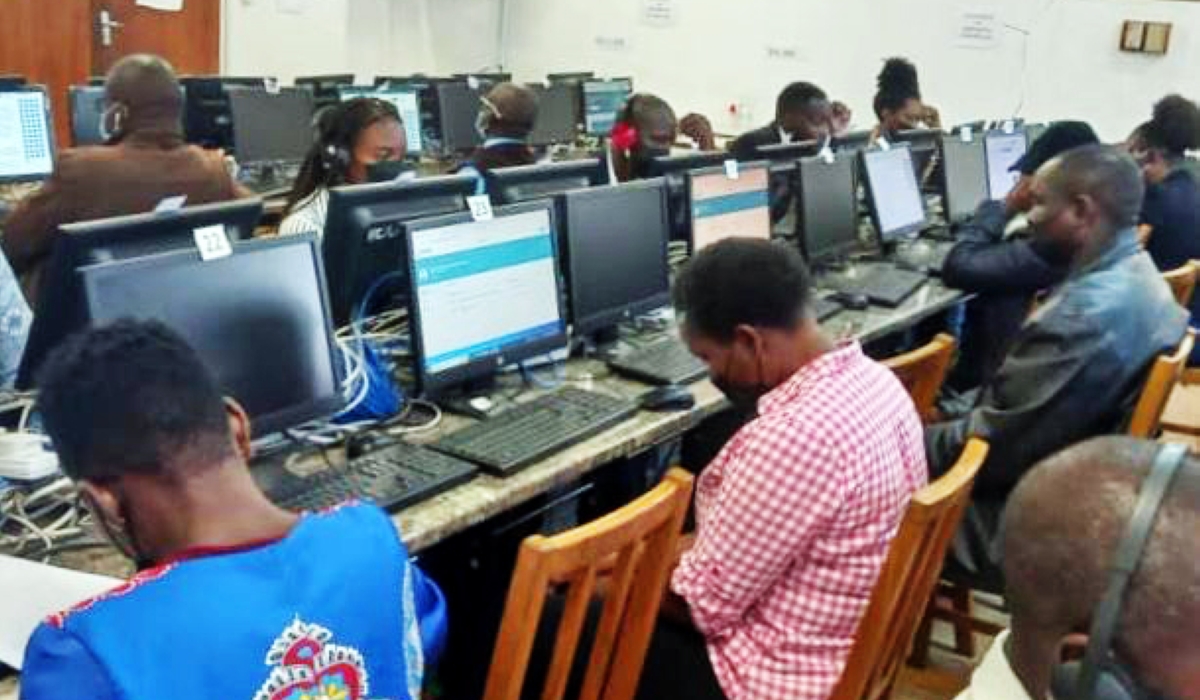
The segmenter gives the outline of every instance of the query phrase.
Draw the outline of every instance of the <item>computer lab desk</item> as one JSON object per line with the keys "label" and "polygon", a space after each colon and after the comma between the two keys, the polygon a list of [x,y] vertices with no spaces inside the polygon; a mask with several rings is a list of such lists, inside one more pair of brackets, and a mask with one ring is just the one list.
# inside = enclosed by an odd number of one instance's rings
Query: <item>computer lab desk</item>
{"label": "computer lab desk", "polygon": [[[470,528],[514,510],[541,495],[576,482],[602,466],[675,441],[706,418],[727,406],[722,395],[705,379],[691,385],[697,404],[688,411],[661,413],[640,412],[623,423],[507,477],[479,475],[471,481],[393,514],[393,519],[410,551],[416,554]],[[835,339],[868,342],[905,329],[963,300],[965,296],[933,279],[895,310],[873,307],[864,311],[845,311],[824,321],[824,327]],[[650,387],[610,374],[599,361],[575,358],[566,364],[563,377],[577,387],[634,398]],[[64,554],[57,564],[107,575],[125,576],[130,573],[128,565],[114,550],[95,550]],[[448,414],[436,430],[412,440],[424,443],[467,424],[469,419]],[[316,455],[300,464],[301,469],[326,468]],[[328,454],[336,464],[341,457],[335,449]]]}

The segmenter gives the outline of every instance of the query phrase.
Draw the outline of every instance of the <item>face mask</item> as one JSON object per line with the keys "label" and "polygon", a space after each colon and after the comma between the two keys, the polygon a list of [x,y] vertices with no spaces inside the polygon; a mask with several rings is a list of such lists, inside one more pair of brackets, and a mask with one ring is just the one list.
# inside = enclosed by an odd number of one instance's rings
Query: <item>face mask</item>
{"label": "face mask", "polygon": [[476,132],[481,139],[486,140],[488,135],[487,130],[491,115],[486,111],[482,110],[476,115],[475,126]]}
{"label": "face mask", "polygon": [[[103,143],[108,143],[114,141],[119,137],[122,128],[123,114],[123,107],[118,104],[106,108],[101,114],[99,120],[98,131]],[[113,125],[110,130],[110,120]]]}
{"label": "face mask", "polygon": [[416,169],[405,161],[399,160],[393,160],[389,161],[381,161],[367,165],[366,169],[367,177],[367,181],[371,183],[390,182],[398,179],[402,176],[414,171]]}
{"label": "face mask", "polygon": [[716,388],[723,393],[733,407],[735,411],[743,415],[752,416],[757,415],[757,405],[760,398],[770,391],[770,389],[759,384],[749,385],[740,385],[712,376],[711,381]]}
{"label": "face mask", "polygon": [[134,562],[137,571],[142,571],[156,566],[154,560],[140,550],[136,537],[129,527],[130,520],[125,505],[121,505],[121,515],[124,525],[112,522],[98,504],[89,495],[81,494],[82,499],[103,534],[123,556]]}

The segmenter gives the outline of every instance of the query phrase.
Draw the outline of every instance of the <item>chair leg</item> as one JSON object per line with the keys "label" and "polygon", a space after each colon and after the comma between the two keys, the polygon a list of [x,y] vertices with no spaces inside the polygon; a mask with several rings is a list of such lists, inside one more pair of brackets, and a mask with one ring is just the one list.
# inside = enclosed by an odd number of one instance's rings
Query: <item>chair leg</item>
{"label": "chair leg", "polygon": [[973,607],[972,591],[969,586],[954,585],[949,592],[951,605],[955,612],[960,613],[962,617],[954,621],[955,653],[968,658],[974,658],[976,651],[975,640],[971,624],[967,621],[972,617]]}

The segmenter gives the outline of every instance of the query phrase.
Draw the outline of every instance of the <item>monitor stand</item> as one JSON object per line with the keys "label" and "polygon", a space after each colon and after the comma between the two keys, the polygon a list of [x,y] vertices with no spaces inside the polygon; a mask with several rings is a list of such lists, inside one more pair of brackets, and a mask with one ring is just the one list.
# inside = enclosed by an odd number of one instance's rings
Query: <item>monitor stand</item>
{"label": "monitor stand", "polygon": [[437,402],[445,411],[479,420],[486,420],[500,411],[507,402],[498,402],[494,398],[497,388],[496,374],[492,374],[485,378],[477,379],[461,384],[449,394],[438,398]]}

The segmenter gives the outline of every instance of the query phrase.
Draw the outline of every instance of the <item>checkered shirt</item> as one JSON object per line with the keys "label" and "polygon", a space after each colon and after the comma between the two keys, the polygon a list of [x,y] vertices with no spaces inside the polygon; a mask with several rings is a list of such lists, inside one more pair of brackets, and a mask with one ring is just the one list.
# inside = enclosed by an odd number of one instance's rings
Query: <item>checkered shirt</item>
{"label": "checkered shirt", "polygon": [[845,344],[811,362],[759,401],[759,417],[739,431],[700,476],[696,495],[697,537],[672,577],[672,589],[688,602],[693,620],[707,640],[709,656],[722,689],[731,700],[825,699],[838,681],[890,543],[912,494],[928,481],[921,423],[908,394],[891,372],[863,355],[858,344]]}

